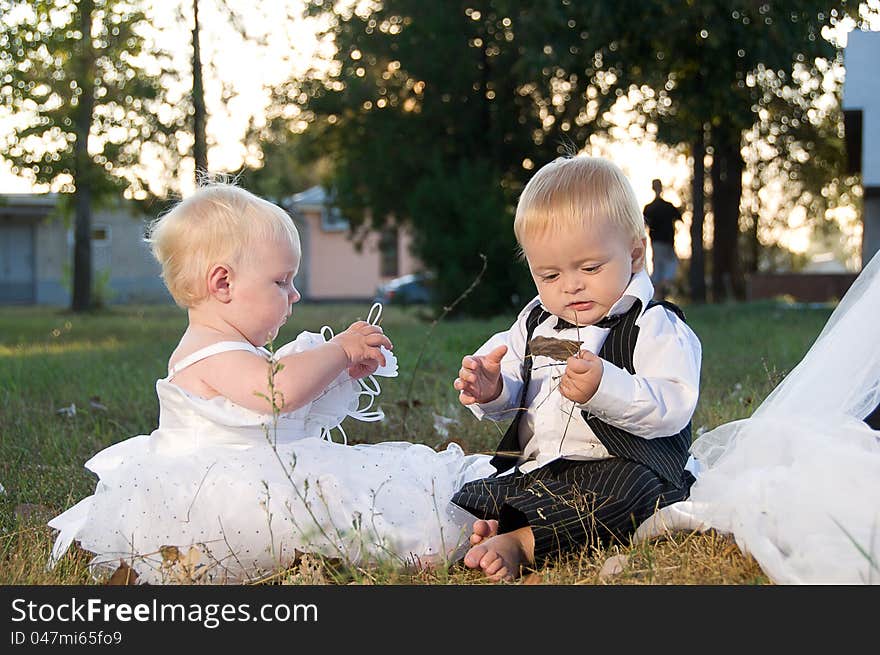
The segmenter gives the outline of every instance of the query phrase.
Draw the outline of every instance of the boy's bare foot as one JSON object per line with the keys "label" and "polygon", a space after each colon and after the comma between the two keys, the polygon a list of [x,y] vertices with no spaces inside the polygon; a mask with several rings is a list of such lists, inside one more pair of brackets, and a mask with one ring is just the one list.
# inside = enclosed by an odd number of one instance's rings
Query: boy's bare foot
{"label": "boy's bare foot", "polygon": [[499,534],[487,538],[471,548],[464,557],[464,564],[468,567],[473,569],[480,568],[489,579],[495,582],[514,579],[520,576],[522,565],[534,564],[534,538],[530,527],[527,526],[507,533]]}
{"label": "boy's bare foot", "polygon": [[493,537],[498,534],[498,520],[476,520],[473,525],[473,532],[469,540],[472,545],[476,545],[489,538]]}

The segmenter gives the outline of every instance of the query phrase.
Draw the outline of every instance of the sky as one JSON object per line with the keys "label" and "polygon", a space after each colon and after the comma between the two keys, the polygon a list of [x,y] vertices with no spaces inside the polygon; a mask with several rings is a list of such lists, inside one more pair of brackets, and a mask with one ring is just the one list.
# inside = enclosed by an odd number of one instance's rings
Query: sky
{"label": "sky", "polygon": [[[236,171],[252,159],[243,141],[249,120],[262,121],[267,103],[266,87],[303,72],[317,59],[328,59],[333,46],[319,41],[316,35],[319,24],[313,19],[285,20],[285,13],[300,16],[302,0],[263,2],[255,12],[253,0],[200,0],[201,41],[208,111],[209,165],[210,170]],[[583,148],[590,154],[609,157],[619,164],[629,178],[640,204],[647,204],[652,199],[651,180],[656,177],[663,181],[667,199],[677,205],[684,203],[678,191],[686,192],[690,177],[690,166],[685,156],[655,141],[652,134],[630,123],[624,99],[614,114],[615,126],[608,137],[595,137]],[[182,19],[169,2],[153,3],[150,35],[162,47],[173,53],[176,67],[184,71],[189,68],[191,17],[189,0],[181,0],[187,15]],[[12,175],[7,162],[0,159],[0,193],[20,193],[49,190],[44,188],[35,189],[27,180]],[[809,246],[809,230],[797,226],[804,220],[793,217],[794,223],[783,238],[789,248],[803,253]],[[260,46],[255,40],[245,41],[230,23],[229,14],[221,8],[225,5],[238,15],[245,30],[251,37],[264,36],[268,47]],[[184,195],[193,190],[192,162],[188,160],[178,173]],[[689,256],[690,245],[687,225],[679,224],[676,247],[681,256]],[[16,117],[0,114],[0,131],[8,131]],[[843,26],[839,32],[842,46],[851,26]],[[871,5],[880,6],[880,0],[871,0]],[[871,28],[880,30],[880,19]],[[221,99],[224,94],[230,98],[225,104]]]}

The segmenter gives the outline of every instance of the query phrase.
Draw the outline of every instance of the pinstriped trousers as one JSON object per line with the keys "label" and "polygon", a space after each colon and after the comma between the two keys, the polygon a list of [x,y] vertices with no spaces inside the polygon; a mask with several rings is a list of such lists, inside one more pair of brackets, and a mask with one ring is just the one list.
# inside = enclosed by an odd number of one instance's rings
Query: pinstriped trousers
{"label": "pinstriped trousers", "polygon": [[646,466],[627,459],[613,458],[586,461],[558,459],[526,474],[516,469],[513,473],[473,481],[464,485],[451,499],[454,503],[482,519],[498,519],[500,533],[509,532],[525,526],[531,527],[534,536],[536,566],[541,566],[549,557],[588,546],[606,546],[616,541],[626,543],[639,524],[658,508],[687,498],[694,479],[688,471],[683,472],[684,483],[679,487],[666,482]]}

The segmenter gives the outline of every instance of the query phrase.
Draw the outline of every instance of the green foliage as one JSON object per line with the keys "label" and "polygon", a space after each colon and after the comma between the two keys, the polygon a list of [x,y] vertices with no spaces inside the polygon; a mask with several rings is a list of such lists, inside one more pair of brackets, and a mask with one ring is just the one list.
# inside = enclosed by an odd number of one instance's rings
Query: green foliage
{"label": "green foliage", "polygon": [[258,145],[263,165],[257,168],[246,168],[240,172],[238,178],[241,185],[259,196],[272,199],[277,202],[289,195],[326,182],[329,175],[329,162],[317,152],[313,152],[310,148],[311,143],[307,136],[290,132],[280,119],[271,121],[263,128],[258,130],[251,127],[248,136],[248,140]]}
{"label": "green foliage", "polygon": [[552,2],[517,3],[498,0],[473,3],[426,3],[415,0],[390,0],[362,15],[331,8],[325,2],[310,3],[310,12],[328,16],[338,51],[338,72],[303,83],[299,102],[311,123],[306,133],[322,152],[330,154],[332,169],[331,185],[344,214],[355,224],[368,223],[378,229],[388,220],[411,224],[418,236],[415,253],[435,271],[445,287],[439,301],[447,303],[466,288],[481,265],[478,253],[485,253],[489,261],[484,291],[475,293],[460,306],[463,311],[495,312],[510,309],[510,297],[520,286],[519,265],[514,259],[511,223],[516,198],[533,169],[585,142],[593,130],[588,121],[579,119],[575,104],[557,107],[554,87],[563,84],[566,97],[583,96],[584,78],[558,80],[553,47],[543,48],[544,30]]}
{"label": "green foliage", "polygon": [[[591,3],[588,10],[594,24],[604,26],[608,43],[598,54],[622,89],[639,89],[645,96],[638,106],[644,117],[658,124],[658,139],[670,144],[692,144],[705,137],[715,167],[737,171],[740,144],[753,185],[742,194],[735,184],[725,191],[714,189],[712,199],[716,222],[726,215],[739,223],[725,230],[716,229],[713,249],[733,252],[726,262],[737,260],[737,233],[750,227],[745,258],[748,268],[755,268],[762,257],[757,222],[761,222],[764,241],[769,241],[766,230],[800,205],[814,222],[827,225],[825,211],[836,204],[849,202],[854,179],[844,176],[842,134],[839,108],[840,86],[839,68],[843,54],[825,31],[845,19],[866,20],[869,12],[857,2],[813,0],[781,3],[758,3],[732,6],[723,2],[679,2],[656,0],[651,2]],[[765,211],[757,194],[763,187],[783,197],[782,205]],[[718,268],[712,274],[737,276],[741,271]],[[740,207],[744,199],[748,206],[741,216]]]}
{"label": "green foliage", "polygon": [[[177,135],[186,117],[165,103],[161,76],[148,69],[142,29],[148,20],[138,3],[120,0],[0,0],[0,14],[4,17],[0,31],[0,99],[25,123],[17,127],[2,145],[5,158],[11,162],[14,172],[28,176],[36,183],[59,184],[62,191],[72,191],[87,178],[93,194],[117,194],[127,187],[141,197],[148,188],[147,181],[135,168],[150,145],[159,147],[151,152],[166,159],[170,172],[176,169]],[[90,160],[86,170],[78,170],[74,150],[78,126],[83,98],[94,97],[94,108],[88,130]],[[89,8],[92,13],[90,41],[82,39],[81,12]],[[167,62],[163,52],[149,52],[160,67]]]}
{"label": "green foliage", "polygon": [[[306,136],[331,162],[330,182],[347,218],[379,227],[387,219],[409,224],[422,233],[417,254],[425,261],[436,262],[434,237],[448,225],[463,224],[466,216],[426,210],[424,199],[448,194],[438,184],[456,183],[464,161],[491,171],[508,217],[530,172],[559,155],[587,147],[590,135],[607,127],[603,116],[618,98],[627,95],[637,103],[641,123],[656,123],[662,142],[691,145],[707,136],[717,182],[739,177],[744,164],[739,149],[746,130],[781,134],[773,160],[790,163],[772,171],[794,177],[785,190],[793,205],[800,203],[819,215],[825,210],[820,198],[845,195],[848,182],[840,176],[841,135],[834,129],[837,113],[815,110],[835,90],[817,91],[814,82],[824,77],[823,62],[832,62],[839,53],[822,31],[846,17],[858,18],[859,6],[845,0],[750,4],[734,7],[722,1],[622,0],[618,2],[557,2],[549,0],[426,3],[418,0],[389,0],[352,7],[312,0],[306,12],[326,18],[337,50],[334,73],[304,81],[288,96],[303,112],[298,119],[309,121]],[[738,271],[721,268],[737,260],[741,190],[735,182],[716,189],[713,200],[718,227],[715,249],[732,254],[715,261],[718,278]],[[463,252],[478,252],[489,229],[460,234]],[[434,263],[440,279],[455,272]],[[446,203],[446,211],[461,212],[461,205]],[[483,217],[497,230],[496,217]]]}
{"label": "green foliage", "polygon": [[500,187],[497,183],[498,173],[490,168],[488,161],[461,161],[457,168],[450,171],[442,170],[439,165],[418,180],[409,194],[409,214],[419,229],[415,234],[415,246],[427,268],[442,272],[435,281],[438,303],[445,307],[451,305],[477,277],[482,267],[481,253],[486,256],[486,269],[480,282],[456,309],[473,316],[490,316],[502,311],[510,311],[536,293],[525,264],[517,259],[517,248],[512,229],[513,216]]}

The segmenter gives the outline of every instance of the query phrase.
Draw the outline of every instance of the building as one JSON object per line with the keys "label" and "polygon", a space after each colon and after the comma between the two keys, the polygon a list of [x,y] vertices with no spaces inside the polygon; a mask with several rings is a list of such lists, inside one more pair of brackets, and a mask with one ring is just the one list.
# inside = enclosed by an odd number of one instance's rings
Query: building
{"label": "building", "polygon": [[[71,299],[73,238],[72,216],[66,220],[61,211],[58,194],[0,194],[0,304],[24,304],[69,305]],[[143,240],[148,217],[138,211],[136,205],[120,200],[109,207],[96,207],[92,215],[93,280],[97,294],[104,302],[119,303],[170,301],[159,276],[158,267]]]}
{"label": "building", "polygon": [[880,248],[880,78],[876,68],[880,55],[880,32],[867,32],[856,30],[850,32],[844,54],[845,78],[842,106],[844,113],[846,140],[850,172],[861,174],[863,191],[863,217],[862,262],[864,266]]}
{"label": "building", "polygon": [[382,232],[367,232],[352,234],[349,223],[331,203],[325,190],[320,186],[315,186],[284,200],[280,203],[293,217],[300,235],[303,255],[296,281],[297,287],[305,299],[315,301],[342,301],[371,299],[379,285],[394,278],[418,271],[421,265],[411,254],[411,234],[403,228],[390,228]]}
{"label": "building", "polygon": [[[411,236],[403,229],[390,229],[380,233],[365,233],[353,238],[348,222],[327,201],[327,195],[321,187],[314,187],[280,202],[291,215],[299,231],[303,248],[303,257],[297,279],[297,286],[306,301],[367,301],[373,298],[378,285],[391,279],[418,270],[419,264],[410,253]],[[72,217],[65,221],[57,194],[0,194],[0,304],[70,305],[73,240]],[[172,302],[159,277],[159,268],[144,240],[146,226],[154,217],[140,212],[135,204],[120,200],[110,207],[95,208],[92,219],[93,276],[98,296],[108,303],[137,303]]]}

